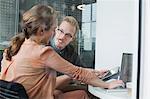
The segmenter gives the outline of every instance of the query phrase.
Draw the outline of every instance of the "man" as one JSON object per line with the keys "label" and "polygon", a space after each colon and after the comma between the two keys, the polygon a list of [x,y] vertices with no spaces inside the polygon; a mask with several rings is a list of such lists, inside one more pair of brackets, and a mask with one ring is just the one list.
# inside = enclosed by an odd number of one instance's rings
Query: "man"
{"label": "man", "polygon": [[[75,37],[79,29],[79,26],[77,21],[74,17],[70,16],[66,16],[62,21],[58,27],[57,27],[55,31],[55,35],[52,41],[51,40],[51,45],[58,54],[65,59],[75,65],[83,67],[85,66],[80,57],[75,50],[74,46],[70,43],[74,41],[76,37]],[[68,85],[71,81],[65,76],[58,76],[57,79],[59,78],[59,82],[63,84],[60,85],[62,85],[60,89],[63,91],[75,90],[78,89],[87,90],[87,86],[85,85]],[[92,96],[92,98],[95,96],[90,95],[91,98]],[[58,75],[62,75],[60,74],[58,73]],[[97,97],[93,98],[96,99],[96,98]]]}
{"label": "man", "polygon": [[[75,50],[74,46],[70,44],[72,43],[70,42],[73,42],[74,41],[76,37],[75,38],[77,31],[78,33],[79,27],[77,20],[73,17],[71,16],[67,16],[65,17],[64,17],[62,21],[58,27],[57,27],[55,31],[55,35],[52,41],[51,40],[51,45],[58,54],[66,60],[70,62],[75,65],[83,67],[84,66],[85,66],[83,62],[82,62],[80,57]],[[62,75],[62,77],[59,76],[63,74],[59,73],[57,73],[57,74],[61,79],[62,80],[64,86],[68,84],[70,81],[71,83],[71,81],[67,79],[63,80],[62,79],[64,79]]]}
{"label": "man", "polygon": [[78,33],[79,27],[77,20],[74,17],[70,16],[66,16],[61,23],[56,29],[56,30],[55,34],[56,33],[53,40],[52,39],[51,45],[55,50],[58,54],[68,61],[75,65],[83,67],[84,66],[85,66],[83,62],[82,62],[80,57],[75,50],[74,46],[70,44],[70,43],[74,41],[76,37],[75,38],[77,31]]}

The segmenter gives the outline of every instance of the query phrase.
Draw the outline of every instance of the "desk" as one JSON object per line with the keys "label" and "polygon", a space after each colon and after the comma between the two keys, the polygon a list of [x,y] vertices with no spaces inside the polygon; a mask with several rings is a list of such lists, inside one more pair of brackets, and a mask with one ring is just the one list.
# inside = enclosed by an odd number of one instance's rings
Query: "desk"
{"label": "desk", "polygon": [[105,90],[101,88],[97,87],[93,87],[89,85],[88,87],[88,91],[92,94],[102,99],[131,99],[131,95],[130,97],[127,91],[121,92],[108,92]]}

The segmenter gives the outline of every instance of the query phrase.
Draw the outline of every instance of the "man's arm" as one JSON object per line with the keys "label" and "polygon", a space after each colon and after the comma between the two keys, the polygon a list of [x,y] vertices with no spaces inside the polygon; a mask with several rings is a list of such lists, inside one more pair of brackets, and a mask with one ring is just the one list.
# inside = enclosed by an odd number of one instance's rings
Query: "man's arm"
{"label": "man's arm", "polygon": [[60,75],[62,76],[58,76],[56,79],[56,89],[62,89],[60,88],[64,87],[69,84],[72,80],[69,76],[65,75]]}

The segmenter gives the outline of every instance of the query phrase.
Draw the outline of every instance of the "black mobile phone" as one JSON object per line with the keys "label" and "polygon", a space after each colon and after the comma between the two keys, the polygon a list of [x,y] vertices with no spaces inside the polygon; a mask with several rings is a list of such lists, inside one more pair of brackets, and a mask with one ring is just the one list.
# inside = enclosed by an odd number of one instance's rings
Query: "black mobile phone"
{"label": "black mobile phone", "polygon": [[111,79],[117,79],[120,73],[119,71],[119,67],[114,67],[116,68],[113,68],[107,71],[106,75],[100,79],[104,80],[102,81],[107,81]]}

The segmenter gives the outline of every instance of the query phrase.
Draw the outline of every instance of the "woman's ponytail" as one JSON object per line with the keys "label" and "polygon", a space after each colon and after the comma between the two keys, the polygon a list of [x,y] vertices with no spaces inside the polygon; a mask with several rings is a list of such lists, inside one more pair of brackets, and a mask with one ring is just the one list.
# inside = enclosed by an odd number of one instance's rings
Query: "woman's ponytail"
{"label": "woman's ponytail", "polygon": [[6,47],[6,59],[10,61],[11,61],[12,57],[13,56],[17,54],[21,46],[25,40],[25,35],[22,33],[20,33],[16,35],[11,39],[10,45],[7,49]]}

